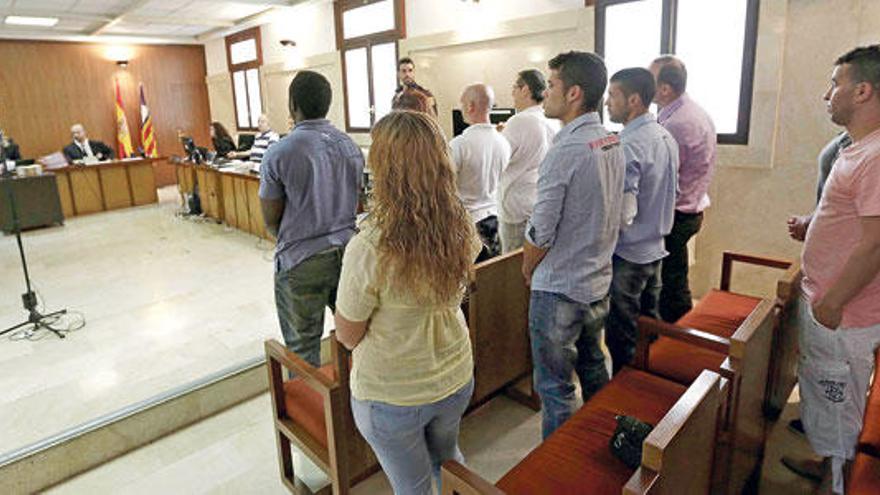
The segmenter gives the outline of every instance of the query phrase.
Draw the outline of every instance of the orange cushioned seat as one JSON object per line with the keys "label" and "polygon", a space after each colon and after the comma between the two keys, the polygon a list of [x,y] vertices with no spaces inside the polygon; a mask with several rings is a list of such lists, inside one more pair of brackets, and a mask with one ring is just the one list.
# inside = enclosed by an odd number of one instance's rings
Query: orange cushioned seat
{"label": "orange cushioned seat", "polygon": [[850,475],[847,488],[847,494],[852,495],[877,495],[880,491],[880,458],[862,453],[858,453],[855,458]]}
{"label": "orange cushioned seat", "polygon": [[[696,329],[729,339],[760,302],[759,298],[713,289],[689,312],[676,322],[677,326]],[[691,384],[704,369],[717,371],[727,356],[722,353],[703,348],[677,340],[660,336],[649,348],[649,369],[653,372],[682,384]]]}
{"label": "orange cushioned seat", "polygon": [[876,457],[880,457],[880,352],[878,352],[875,367],[873,383],[867,401],[862,430],[859,439],[859,450],[863,451]]}
{"label": "orange cushioned seat", "polygon": [[615,416],[620,414],[633,416],[655,426],[684,393],[686,387],[635,369],[623,368],[613,380],[595,395],[563,425],[510,471],[497,483],[497,487],[509,494],[593,494],[620,493],[634,471],[625,465],[610,452],[608,444],[616,426]]}
{"label": "orange cushioned seat", "polygon": [[[324,403],[322,395],[307,384],[300,377],[284,382],[284,401],[288,415],[293,421],[304,429],[324,447],[328,446],[325,419]],[[331,380],[335,380],[335,370],[333,364],[328,364],[317,370]]]}

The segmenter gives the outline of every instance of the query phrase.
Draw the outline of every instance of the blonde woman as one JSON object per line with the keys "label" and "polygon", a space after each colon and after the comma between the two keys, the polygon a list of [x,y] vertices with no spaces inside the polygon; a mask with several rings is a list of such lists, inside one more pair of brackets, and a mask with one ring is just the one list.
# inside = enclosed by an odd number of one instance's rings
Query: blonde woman
{"label": "blonde woman", "polygon": [[339,286],[336,311],[336,331],[338,340],[354,352],[351,375],[352,409],[357,428],[373,448],[396,494],[432,494],[432,478],[439,483],[439,467],[444,460],[464,461],[457,443],[460,421],[473,392],[473,360],[467,327],[460,306],[469,270],[481,246],[471,219],[456,194],[454,171],[443,135],[435,119],[425,114],[406,110],[390,113],[374,126],[368,164],[374,175],[374,208],[346,249]]}

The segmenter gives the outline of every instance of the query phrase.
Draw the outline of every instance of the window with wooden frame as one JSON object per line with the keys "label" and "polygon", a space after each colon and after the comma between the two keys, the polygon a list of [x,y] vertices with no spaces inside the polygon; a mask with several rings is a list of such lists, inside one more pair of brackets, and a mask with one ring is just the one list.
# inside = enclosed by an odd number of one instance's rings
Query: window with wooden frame
{"label": "window with wooden frame", "polygon": [[397,87],[397,41],[405,36],[404,0],[335,0],[336,42],[342,58],[344,99],[345,103],[346,128],[348,132],[369,132],[373,124],[391,110],[391,103]]}
{"label": "window with wooden frame", "polygon": [[596,52],[605,58],[609,76],[626,67],[646,67],[660,54],[674,54],[686,64],[688,74],[687,91],[711,116],[715,124],[719,144],[748,144],[758,21],[759,0],[726,0],[722,2],[708,2],[704,0],[596,0],[595,31]]}
{"label": "window with wooden frame", "polygon": [[234,103],[236,118],[236,126],[239,131],[256,131],[259,117],[263,113],[259,70],[262,63],[261,32],[259,26],[230,35],[225,38],[228,65],[232,80]]}

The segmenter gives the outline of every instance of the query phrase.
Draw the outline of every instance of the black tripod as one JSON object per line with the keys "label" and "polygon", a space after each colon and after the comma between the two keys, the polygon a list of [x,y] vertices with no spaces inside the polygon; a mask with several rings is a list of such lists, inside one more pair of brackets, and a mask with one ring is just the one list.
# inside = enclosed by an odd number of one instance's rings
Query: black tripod
{"label": "black tripod", "polygon": [[26,332],[30,334],[42,328],[49,330],[60,338],[66,338],[59,329],[52,327],[51,323],[59,316],[67,313],[66,309],[43,315],[37,310],[37,298],[31,286],[26,259],[21,237],[21,229],[17,212],[15,198],[13,194],[13,179],[7,178],[0,181],[7,181],[7,192],[12,220],[12,229],[15,233],[26,285],[26,293],[22,294],[22,300],[24,308],[28,313],[28,320],[0,331],[0,336],[28,325],[34,326]]}

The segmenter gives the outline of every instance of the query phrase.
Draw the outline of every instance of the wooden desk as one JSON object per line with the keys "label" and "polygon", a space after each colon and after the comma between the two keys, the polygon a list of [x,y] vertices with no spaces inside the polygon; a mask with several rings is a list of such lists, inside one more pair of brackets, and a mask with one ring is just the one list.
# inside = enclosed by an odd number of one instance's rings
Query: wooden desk
{"label": "wooden desk", "polygon": [[175,163],[177,170],[178,186],[181,194],[191,194],[194,188],[194,184],[198,184],[202,209],[206,216],[213,218],[230,226],[263,238],[271,240],[263,220],[259,197],[259,176],[230,169],[221,170],[205,165],[196,165],[186,162]]}
{"label": "wooden desk", "polygon": [[74,165],[52,170],[57,176],[58,194],[65,217],[80,215],[154,203],[158,202],[153,164],[157,162],[164,162],[166,158],[140,158],[138,159],[109,161],[91,165]]}
{"label": "wooden desk", "polygon": [[39,176],[18,178],[0,178],[0,230],[6,233],[14,232],[14,224],[10,199],[10,193],[15,203],[15,210],[18,221],[18,229],[28,229],[63,223],[64,219],[58,197],[56,182],[56,177],[49,172]]}

